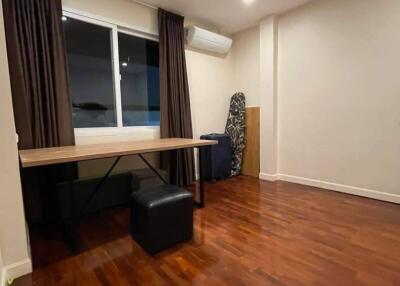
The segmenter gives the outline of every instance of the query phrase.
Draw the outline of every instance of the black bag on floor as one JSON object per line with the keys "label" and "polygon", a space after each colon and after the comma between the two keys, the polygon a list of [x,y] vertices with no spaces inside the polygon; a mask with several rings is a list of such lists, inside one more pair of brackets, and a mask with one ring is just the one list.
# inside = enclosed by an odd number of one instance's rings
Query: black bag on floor
{"label": "black bag on floor", "polygon": [[205,180],[210,180],[223,179],[230,176],[231,168],[232,157],[231,144],[231,140],[229,136],[225,134],[210,134],[206,135],[202,135],[199,139],[211,140],[215,140],[219,142],[219,144],[205,147],[203,149],[201,160],[201,167],[203,176]]}

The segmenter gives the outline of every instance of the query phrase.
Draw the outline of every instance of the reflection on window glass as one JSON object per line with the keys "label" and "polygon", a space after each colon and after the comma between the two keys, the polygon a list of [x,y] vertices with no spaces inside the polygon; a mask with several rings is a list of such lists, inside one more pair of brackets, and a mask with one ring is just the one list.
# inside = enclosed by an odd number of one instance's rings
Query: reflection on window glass
{"label": "reflection on window glass", "polygon": [[66,41],[69,78],[69,86],[72,99],[73,109],[73,119],[75,128],[99,127],[113,127],[117,126],[114,91],[112,54],[111,29],[70,18],[63,18]]}
{"label": "reflection on window glass", "polygon": [[124,126],[146,126],[159,125],[160,117],[159,79],[159,63],[158,44],[157,42],[145,39],[122,33],[118,33],[119,56],[120,62],[121,84],[121,92],[123,123]]}

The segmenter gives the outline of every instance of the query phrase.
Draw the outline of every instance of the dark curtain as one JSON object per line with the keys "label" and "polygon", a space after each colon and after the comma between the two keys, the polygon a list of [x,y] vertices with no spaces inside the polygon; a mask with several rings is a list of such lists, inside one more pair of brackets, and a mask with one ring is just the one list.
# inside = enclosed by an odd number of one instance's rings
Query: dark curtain
{"label": "dark curtain", "polygon": [[[16,128],[19,138],[19,149],[42,148],[69,145],[75,145],[70,101],[62,20],[62,11],[61,0],[3,0],[3,10],[5,22],[6,37],[14,113]],[[53,188],[56,181],[75,175],[76,170],[74,165],[58,167],[50,167],[22,170],[22,177],[25,205],[28,221],[37,220],[43,215],[41,207],[38,203],[39,197],[48,199],[51,194],[46,192]]]}
{"label": "dark curtain", "polygon": [[[184,41],[184,17],[160,9],[158,10],[159,32],[160,75],[160,126],[161,138],[193,138],[190,103],[186,65]],[[169,166],[168,170],[170,183],[185,186],[192,184],[194,181],[194,158],[192,149],[179,150],[168,155],[166,153],[162,154],[162,163],[163,167]]]}

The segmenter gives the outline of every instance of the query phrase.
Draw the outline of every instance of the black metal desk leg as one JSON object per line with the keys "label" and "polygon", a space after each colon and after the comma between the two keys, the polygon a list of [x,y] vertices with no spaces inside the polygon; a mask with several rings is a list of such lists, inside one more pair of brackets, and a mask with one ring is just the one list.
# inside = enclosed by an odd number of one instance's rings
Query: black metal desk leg
{"label": "black metal desk leg", "polygon": [[142,154],[137,154],[142,161],[153,171],[153,173],[157,175],[159,179],[167,185],[170,183],[154,168],[145,158],[144,158]]}
{"label": "black metal desk leg", "polygon": [[195,203],[197,204],[196,205],[201,208],[204,208],[205,202],[204,184],[204,180],[202,172],[202,155],[203,147],[198,147],[198,161],[199,185],[199,195],[200,201]]}

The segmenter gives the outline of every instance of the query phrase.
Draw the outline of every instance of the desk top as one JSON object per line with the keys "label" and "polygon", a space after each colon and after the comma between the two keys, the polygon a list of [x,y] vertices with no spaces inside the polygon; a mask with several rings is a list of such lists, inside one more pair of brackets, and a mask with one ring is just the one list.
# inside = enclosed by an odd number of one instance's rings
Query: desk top
{"label": "desk top", "polygon": [[167,139],[159,139],[140,141],[117,142],[113,143],[97,144],[70,146],[48,148],[21,150],[19,152],[22,168],[55,164],[73,162],[96,159],[139,154],[155,152],[197,147],[217,144],[217,141],[209,140],[188,139],[178,138],[169,138]]}

